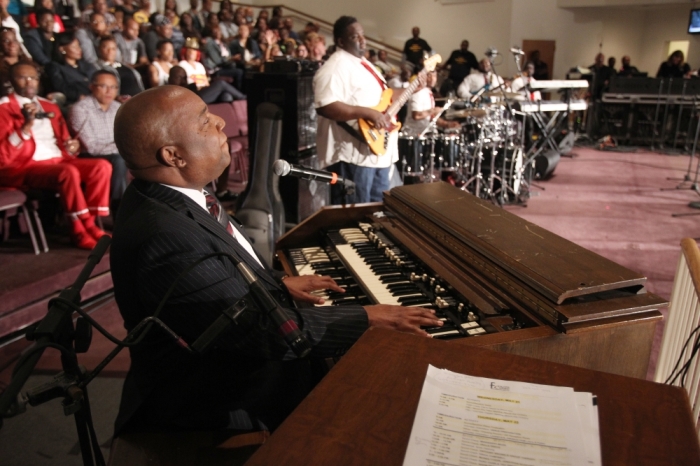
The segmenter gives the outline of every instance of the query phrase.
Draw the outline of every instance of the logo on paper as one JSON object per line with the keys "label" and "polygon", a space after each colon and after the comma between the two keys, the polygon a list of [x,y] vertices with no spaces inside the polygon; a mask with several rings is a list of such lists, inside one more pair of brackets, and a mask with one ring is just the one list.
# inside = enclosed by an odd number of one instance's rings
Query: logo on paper
{"label": "logo on paper", "polygon": [[491,382],[490,387],[493,390],[505,391],[509,391],[509,386],[499,385],[494,382]]}

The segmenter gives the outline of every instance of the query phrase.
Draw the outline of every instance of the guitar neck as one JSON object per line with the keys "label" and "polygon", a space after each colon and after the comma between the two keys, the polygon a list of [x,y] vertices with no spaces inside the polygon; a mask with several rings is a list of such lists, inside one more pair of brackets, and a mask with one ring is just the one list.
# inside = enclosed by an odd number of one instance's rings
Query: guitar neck
{"label": "guitar neck", "polygon": [[416,77],[416,78],[412,80],[407,88],[405,88],[399,99],[396,100],[391,104],[386,113],[393,117],[396,116],[399,111],[402,107],[407,101],[413,93],[420,83],[420,77],[424,77],[426,75],[426,71],[424,68]]}

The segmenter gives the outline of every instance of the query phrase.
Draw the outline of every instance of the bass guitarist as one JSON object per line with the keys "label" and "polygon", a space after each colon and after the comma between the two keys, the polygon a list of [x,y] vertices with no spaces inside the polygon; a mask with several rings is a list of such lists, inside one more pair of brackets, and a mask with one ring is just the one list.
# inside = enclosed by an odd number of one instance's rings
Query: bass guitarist
{"label": "bass guitarist", "polygon": [[[372,109],[380,102],[383,92],[387,87],[385,80],[369,61],[365,59],[366,42],[362,26],[355,17],[343,16],[334,23],[333,34],[337,49],[314,76],[314,101],[318,117],[317,147],[321,168],[335,172],[341,177],[353,180],[356,184],[355,193],[345,197],[341,187],[331,186],[331,204],[377,202],[382,201],[382,193],[389,188],[390,167],[398,160],[398,131],[391,132],[383,155],[374,155],[358,131],[357,119],[364,119],[379,130],[389,128],[393,125],[391,115]],[[403,91],[398,89],[392,97],[397,101]]]}

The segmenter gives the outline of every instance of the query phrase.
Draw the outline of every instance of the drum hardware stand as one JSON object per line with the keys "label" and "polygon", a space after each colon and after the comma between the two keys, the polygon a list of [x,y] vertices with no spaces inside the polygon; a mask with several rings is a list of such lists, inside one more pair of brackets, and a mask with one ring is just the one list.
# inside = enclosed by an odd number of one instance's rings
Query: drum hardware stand
{"label": "drum hardware stand", "polygon": [[[655,151],[655,143],[657,132],[657,126],[660,109],[662,92],[663,92],[664,79],[660,79],[659,86],[659,90],[657,96],[657,101],[652,131],[652,139],[650,147],[650,151]],[[662,142],[660,146],[662,148]],[[672,81],[672,79],[669,80]],[[669,86],[670,89],[670,83]]]}
{"label": "drum hardware stand", "polygon": [[461,189],[469,192],[469,187],[474,181],[475,185],[475,189],[473,193],[475,196],[480,197],[481,185],[483,178],[481,171],[481,167],[483,159],[484,126],[483,128],[483,124],[480,128],[478,141],[474,151],[474,163],[475,165],[472,177],[468,179],[464,186]]}
{"label": "drum hardware stand", "polygon": [[683,79],[683,84],[681,98],[679,102],[679,106],[676,125],[673,142],[671,149],[665,153],[672,155],[678,155],[683,152],[678,150],[677,151],[676,146],[678,139],[678,134],[680,129],[680,125],[682,113],[685,101],[685,96],[687,85],[687,80]]}
{"label": "drum hardware stand", "polygon": [[[691,182],[691,178],[690,176],[693,160],[696,156],[696,152],[698,143],[698,139],[700,136],[700,118],[698,118],[698,122],[696,124],[696,129],[692,149],[690,152],[688,168],[681,182],[674,188],[662,188],[659,190],[664,191],[682,190],[686,189],[693,190],[700,194],[700,192],[697,181],[698,181],[698,168],[700,168],[700,162],[697,164],[695,177],[690,186],[686,187],[685,184]],[[697,112],[695,112],[696,116],[700,116]],[[678,178],[666,178],[669,180]],[[691,205],[691,207],[700,208],[700,207],[695,207]],[[695,101],[697,96],[694,96]],[[692,114],[691,116],[691,122],[692,120]]]}
{"label": "drum hardware stand", "polygon": [[426,133],[431,133],[430,142],[430,158],[428,166],[428,177],[430,183],[434,182],[435,178],[434,168],[435,166],[434,162],[435,158],[435,138],[438,131],[437,122],[441,115],[452,105],[452,101],[448,100],[437,115],[429,119],[429,124],[420,134],[417,139],[418,140],[424,137]]}
{"label": "drum hardware stand", "polygon": [[[698,177],[700,174],[700,160],[696,165],[695,175],[691,185],[688,189],[693,191],[700,196],[700,187],[698,184]],[[691,153],[691,159],[690,161],[692,165],[692,160],[696,153],[697,145],[700,134],[700,121],[696,128],[696,129],[692,152]],[[691,213],[684,213],[672,214],[672,217],[678,217],[700,215],[700,212],[693,212]],[[700,209],[700,201],[689,202],[688,206],[695,209]],[[677,188],[675,189],[686,189],[684,188]],[[681,184],[685,183],[685,180],[681,183]],[[690,170],[690,164],[689,167]]]}

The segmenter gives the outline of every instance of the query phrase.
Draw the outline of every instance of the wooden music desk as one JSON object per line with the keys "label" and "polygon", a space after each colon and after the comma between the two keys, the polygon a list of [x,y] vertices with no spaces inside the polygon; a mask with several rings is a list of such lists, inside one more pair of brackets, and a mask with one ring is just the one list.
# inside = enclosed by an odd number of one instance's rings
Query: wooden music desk
{"label": "wooden music desk", "polygon": [[246,464],[250,466],[296,465],[402,465],[428,364],[468,375],[572,387],[577,391],[591,392],[598,396],[602,458],[603,465],[637,466],[646,465],[700,465],[700,450],[687,395],[683,389],[631,378],[472,347],[456,348],[446,342],[386,330],[370,328],[363,336]]}

